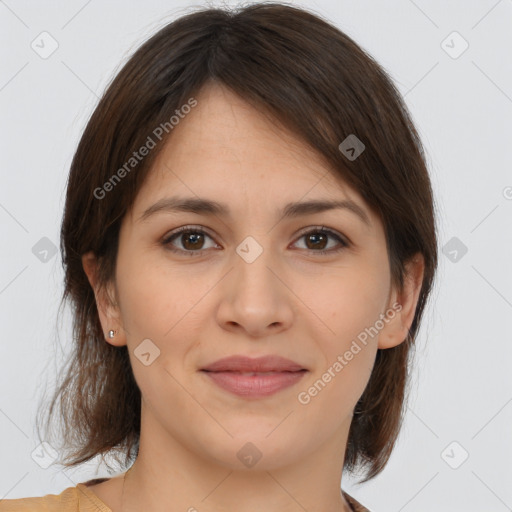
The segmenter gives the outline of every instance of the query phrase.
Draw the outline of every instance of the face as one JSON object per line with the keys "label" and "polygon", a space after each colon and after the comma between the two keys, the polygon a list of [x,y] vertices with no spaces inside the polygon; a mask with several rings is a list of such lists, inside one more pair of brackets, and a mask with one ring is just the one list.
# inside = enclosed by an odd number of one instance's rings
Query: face
{"label": "face", "polygon": [[[370,377],[377,349],[398,345],[407,334],[406,310],[395,307],[400,298],[392,287],[383,226],[358,193],[337,178],[320,157],[224,88],[210,87],[197,96],[198,104],[176,127],[121,226],[115,282],[118,308],[100,314],[106,333],[116,321],[120,334],[110,344],[127,344],[136,381],[142,393],[143,427],[164,433],[169,439],[203,458],[234,468],[242,467],[236,453],[250,441],[263,455],[259,465],[268,469],[291,463],[319,451],[322,446],[339,447],[345,442],[355,406]],[[303,370],[288,386],[262,396],[251,394],[243,396],[222,387],[201,369],[217,360],[232,355],[255,357],[277,355],[297,363]],[[150,208],[161,200],[171,198],[202,199],[223,204],[228,213]],[[286,204],[311,201],[337,201],[353,207],[300,210],[285,215]]]}

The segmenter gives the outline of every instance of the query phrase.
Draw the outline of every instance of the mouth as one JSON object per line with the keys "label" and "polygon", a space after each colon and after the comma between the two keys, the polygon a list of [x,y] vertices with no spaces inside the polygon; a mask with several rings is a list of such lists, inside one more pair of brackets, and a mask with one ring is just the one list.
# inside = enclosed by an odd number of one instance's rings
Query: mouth
{"label": "mouth", "polygon": [[304,369],[290,371],[290,370],[281,371],[275,370],[263,372],[259,371],[251,371],[247,372],[232,370],[215,371],[203,369],[199,371],[214,373],[230,373],[234,374],[247,376],[264,375],[272,375],[278,373],[290,373],[303,372],[308,371]]}
{"label": "mouth", "polygon": [[308,371],[304,368],[299,370],[289,371],[243,372],[244,371],[215,371],[201,370],[208,380],[223,390],[239,397],[242,397],[247,399],[268,397],[297,384]]}
{"label": "mouth", "polygon": [[228,372],[249,373],[247,374],[258,373],[291,372],[306,370],[302,365],[294,361],[275,355],[269,355],[256,358],[252,358],[242,355],[235,355],[220,359],[202,368],[202,370],[213,372]]}

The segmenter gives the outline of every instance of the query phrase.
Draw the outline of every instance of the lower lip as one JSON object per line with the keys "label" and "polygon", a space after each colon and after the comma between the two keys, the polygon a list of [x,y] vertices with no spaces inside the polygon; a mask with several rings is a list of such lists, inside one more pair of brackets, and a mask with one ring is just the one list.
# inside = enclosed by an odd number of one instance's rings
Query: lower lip
{"label": "lower lip", "polygon": [[302,378],[306,371],[286,372],[277,372],[270,374],[243,375],[235,372],[210,372],[202,370],[202,372],[215,382],[218,386],[236,395],[246,397],[266,397],[295,384]]}

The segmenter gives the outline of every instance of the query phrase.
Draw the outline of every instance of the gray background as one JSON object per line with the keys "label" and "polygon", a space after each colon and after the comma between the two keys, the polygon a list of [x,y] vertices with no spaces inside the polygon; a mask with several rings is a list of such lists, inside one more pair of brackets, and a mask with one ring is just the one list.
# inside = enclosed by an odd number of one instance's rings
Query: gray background
{"label": "gray background", "polygon": [[[342,486],[373,511],[512,511],[512,387],[510,378],[512,298],[512,61],[512,0],[430,1],[423,0],[361,1],[317,0],[297,3],[325,15],[375,57],[391,75],[405,98],[424,143],[438,204],[440,264],[438,279],[420,336],[406,420],[396,448],[384,473],[361,487],[346,474]],[[72,471],[41,467],[35,461],[39,443],[33,417],[46,387],[50,391],[59,367],[69,347],[69,315],[57,326],[56,315],[62,287],[60,255],[41,251],[58,243],[66,179],[71,159],[83,128],[102,91],[132,51],[164,24],[187,11],[190,5],[229,5],[235,2],[122,1],[81,0],[46,2],[0,1],[0,130],[0,222],[2,239],[0,277],[1,352],[0,363],[0,497],[15,498],[55,493],[97,475],[110,476],[97,460]],[[59,43],[56,51],[44,60],[30,45],[51,48],[49,39],[41,42],[43,30]],[[461,55],[464,39],[470,45]]]}

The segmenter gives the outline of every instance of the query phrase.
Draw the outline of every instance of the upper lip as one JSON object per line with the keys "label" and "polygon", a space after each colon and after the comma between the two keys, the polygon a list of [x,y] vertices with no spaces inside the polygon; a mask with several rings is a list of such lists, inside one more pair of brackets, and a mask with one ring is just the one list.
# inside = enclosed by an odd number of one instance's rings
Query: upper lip
{"label": "upper lip", "polygon": [[236,355],[220,359],[211,364],[201,369],[202,370],[216,372],[226,371],[249,372],[272,372],[295,371],[306,370],[303,366],[291,360],[275,355],[269,355],[257,358],[252,358],[240,355]]}

